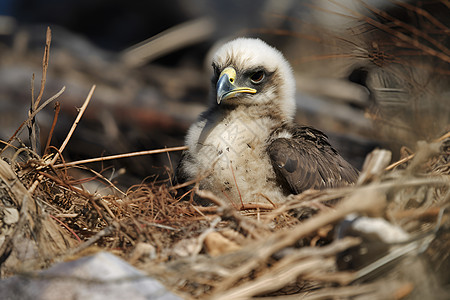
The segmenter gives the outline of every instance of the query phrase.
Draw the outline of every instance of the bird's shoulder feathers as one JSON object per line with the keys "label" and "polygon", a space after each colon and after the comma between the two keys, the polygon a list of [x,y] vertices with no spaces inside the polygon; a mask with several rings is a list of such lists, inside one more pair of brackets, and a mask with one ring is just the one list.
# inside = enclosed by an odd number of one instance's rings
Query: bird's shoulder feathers
{"label": "bird's shoulder feathers", "polygon": [[269,140],[268,153],[280,183],[288,189],[290,193],[298,194],[305,190],[312,188],[316,189],[320,189],[339,186],[356,182],[358,175],[358,171],[342,158],[330,144],[326,135],[320,131],[310,127],[291,124],[285,124],[273,132]]}

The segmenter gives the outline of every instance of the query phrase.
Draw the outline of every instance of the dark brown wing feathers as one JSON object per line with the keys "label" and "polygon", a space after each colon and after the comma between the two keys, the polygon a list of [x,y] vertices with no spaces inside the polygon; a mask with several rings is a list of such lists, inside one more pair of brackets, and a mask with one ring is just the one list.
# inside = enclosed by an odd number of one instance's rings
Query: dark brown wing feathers
{"label": "dark brown wing feathers", "polygon": [[[269,145],[268,152],[273,166],[277,174],[278,179],[281,185],[289,189],[286,193],[292,193],[297,194],[303,191],[311,188],[318,189],[341,186],[355,182],[358,176],[358,171],[345,161],[329,143],[325,134],[315,129],[306,126],[292,125],[285,125],[275,131],[272,135],[272,140]],[[292,138],[276,138],[283,130],[288,131],[292,136]]]}

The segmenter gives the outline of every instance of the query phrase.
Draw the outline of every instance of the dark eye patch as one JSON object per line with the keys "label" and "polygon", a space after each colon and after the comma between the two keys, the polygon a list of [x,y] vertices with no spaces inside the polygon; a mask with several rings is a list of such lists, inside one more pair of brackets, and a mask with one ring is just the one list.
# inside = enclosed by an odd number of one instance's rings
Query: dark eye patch
{"label": "dark eye patch", "polygon": [[213,71],[214,73],[212,77],[211,78],[211,82],[213,85],[214,86],[216,85],[219,75],[220,77],[221,70],[219,66],[218,66],[214,63],[212,63]]}
{"label": "dark eye patch", "polygon": [[220,70],[218,66],[213,63],[212,65],[214,73],[214,76],[217,77],[220,75]]}

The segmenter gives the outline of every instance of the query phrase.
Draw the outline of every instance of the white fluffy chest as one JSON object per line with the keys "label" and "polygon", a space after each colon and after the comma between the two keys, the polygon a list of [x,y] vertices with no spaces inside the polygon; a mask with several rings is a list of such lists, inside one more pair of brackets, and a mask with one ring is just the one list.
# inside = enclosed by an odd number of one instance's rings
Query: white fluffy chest
{"label": "white fluffy chest", "polygon": [[268,130],[256,122],[238,119],[226,120],[218,124],[212,128],[207,128],[208,132],[200,135],[197,147],[197,155],[205,168],[209,168],[214,165],[217,171],[226,171],[230,169],[233,164],[238,170],[243,169],[252,161],[259,160],[264,156],[265,142],[269,133]]}
{"label": "white fluffy chest", "polygon": [[[271,118],[252,119],[238,114],[229,116],[216,123],[210,122],[191,130],[188,142],[192,156],[197,160],[191,167],[191,175],[206,176],[201,182],[201,187],[212,191],[223,198],[228,199],[237,204],[242,200],[244,203],[257,202],[265,202],[267,198],[274,202],[278,201],[279,192],[275,185],[275,175],[266,150],[266,141],[273,127]],[[266,195],[268,190],[270,195]]]}

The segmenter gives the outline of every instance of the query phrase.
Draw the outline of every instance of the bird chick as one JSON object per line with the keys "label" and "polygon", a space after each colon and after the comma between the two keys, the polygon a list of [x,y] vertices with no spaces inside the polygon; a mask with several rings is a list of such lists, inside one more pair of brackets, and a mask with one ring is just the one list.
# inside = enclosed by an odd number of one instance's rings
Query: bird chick
{"label": "bird chick", "polygon": [[200,188],[211,191],[218,196],[237,205],[241,203],[271,203],[282,202],[287,195],[300,193],[310,188],[320,189],[354,183],[359,173],[331,147],[325,134],[308,126],[299,126],[293,122],[295,114],[295,80],[291,66],[279,51],[259,39],[239,38],[224,44],[214,55],[212,65],[214,72],[212,79],[212,100],[209,107],[190,128],[186,137],[186,145],[190,148],[183,153],[176,174],[177,183],[198,179]]}

